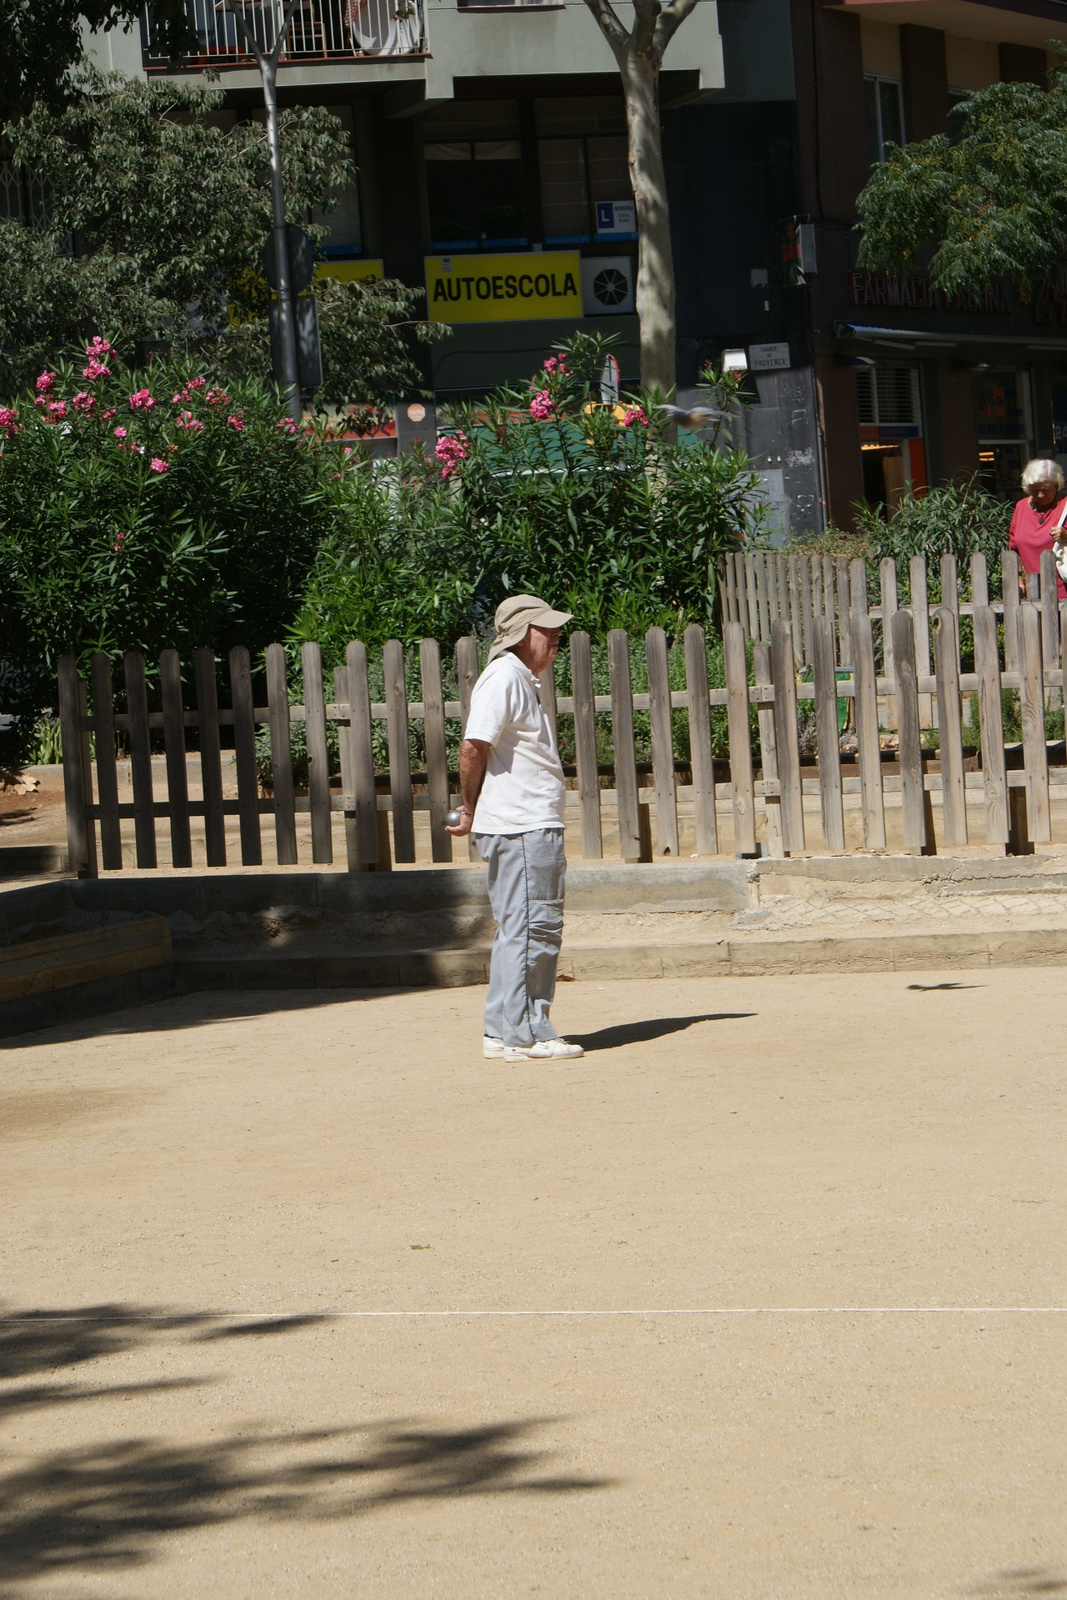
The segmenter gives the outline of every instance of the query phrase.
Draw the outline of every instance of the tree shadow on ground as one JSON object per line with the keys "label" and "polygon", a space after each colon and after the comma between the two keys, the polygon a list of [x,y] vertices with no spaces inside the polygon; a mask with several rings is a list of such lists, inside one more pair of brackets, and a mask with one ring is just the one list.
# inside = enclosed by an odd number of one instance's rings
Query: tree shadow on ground
{"label": "tree shadow on ground", "polygon": [[[192,1443],[133,1436],[43,1454],[0,1477],[0,1596],[42,1577],[126,1570],[152,1561],[158,1541],[177,1533],[249,1519],[328,1521],[359,1517],[385,1505],[413,1500],[493,1494],[563,1494],[607,1487],[615,1480],[547,1471],[551,1452],[532,1446],[531,1437],[547,1420],[529,1417],[453,1430],[405,1419],[301,1432],[243,1429],[224,1438]],[[219,1381],[195,1376],[95,1386],[70,1381],[87,1363],[177,1338],[188,1347],[234,1338],[275,1337],[332,1320],[327,1314],[254,1319],[109,1304],[68,1310],[0,1314],[0,1414],[143,1395]],[[60,1381],[40,1382],[46,1372]]]}
{"label": "tree shadow on ground", "polygon": [[161,1335],[188,1334],[198,1342],[288,1332],[328,1320],[326,1313],[251,1319],[241,1319],[208,1312],[178,1312],[112,1303],[81,1307],[17,1312],[0,1310],[0,1379],[10,1380],[82,1365],[97,1358],[123,1353]]}
{"label": "tree shadow on ground", "polygon": [[618,1024],[586,1034],[568,1035],[573,1042],[579,1044],[588,1052],[613,1049],[636,1043],[646,1043],[686,1029],[699,1023],[746,1019],[758,1015],[753,1012],[738,1013],[715,1013],[644,1020],[632,1023]]}
{"label": "tree shadow on ground", "polygon": [[130,1006],[98,1016],[60,1020],[44,1028],[0,1038],[0,1052],[69,1043],[115,1036],[176,1032],[212,1024],[235,1022],[274,1013],[312,1009],[417,993],[414,988],[286,988],[283,980],[275,990],[196,990]]}
{"label": "tree shadow on ground", "polygon": [[909,991],[925,992],[958,991],[976,989],[986,985],[969,984],[953,981],[947,981],[933,984],[912,983],[907,986]]}
{"label": "tree shadow on ground", "polygon": [[1055,1573],[1051,1568],[1038,1568],[1011,1569],[998,1572],[969,1589],[968,1594],[981,1597],[985,1600],[1029,1600],[1033,1596],[1067,1594],[1067,1576]]}
{"label": "tree shadow on ground", "polygon": [[544,1420],[531,1418],[455,1430],[397,1421],[370,1426],[291,1433],[242,1434],[184,1446],[135,1436],[51,1453],[0,1480],[0,1565],[7,1587],[63,1574],[112,1572],[145,1565],[160,1540],[179,1533],[250,1519],[327,1522],[364,1516],[380,1507],[410,1501],[501,1494],[558,1495],[609,1487],[613,1480],[543,1471],[551,1453],[530,1447],[528,1441]]}

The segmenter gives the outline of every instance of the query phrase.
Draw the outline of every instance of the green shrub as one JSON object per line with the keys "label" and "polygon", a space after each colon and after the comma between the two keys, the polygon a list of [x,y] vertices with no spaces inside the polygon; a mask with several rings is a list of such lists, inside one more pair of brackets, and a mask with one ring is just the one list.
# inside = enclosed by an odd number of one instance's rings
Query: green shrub
{"label": "green shrub", "polygon": [[87,673],[90,653],[143,649],[151,666],[165,646],[180,650],[184,663],[203,644],[222,652],[242,643],[255,655],[287,629],[318,549],[336,522],[336,448],[305,434],[293,434],[276,392],[252,381],[225,391],[186,365],[159,362],[146,372],[128,371],[105,343],[99,341],[79,362],[40,377],[37,395],[0,412],[0,523],[0,654],[7,668],[0,690],[4,709],[27,714],[54,703],[56,658],[69,651]]}
{"label": "green shrub", "polygon": [[[290,635],[293,645],[316,637],[326,645],[332,665],[352,637],[375,647],[393,636],[410,645],[424,635],[439,638],[445,651],[462,634],[488,635],[495,606],[507,593],[534,592],[575,613],[575,624],[599,638],[615,626],[637,635],[660,624],[676,639],[688,621],[710,622],[714,603],[716,561],[762,527],[761,483],[745,456],[729,448],[725,433],[712,447],[672,442],[668,421],[649,396],[637,395],[614,408],[601,404],[598,387],[606,340],[580,334],[524,388],[502,388],[475,407],[457,407],[433,461],[415,453],[389,463],[347,459],[343,524],[321,549]],[[731,379],[709,375],[709,402],[725,416],[737,386]]]}

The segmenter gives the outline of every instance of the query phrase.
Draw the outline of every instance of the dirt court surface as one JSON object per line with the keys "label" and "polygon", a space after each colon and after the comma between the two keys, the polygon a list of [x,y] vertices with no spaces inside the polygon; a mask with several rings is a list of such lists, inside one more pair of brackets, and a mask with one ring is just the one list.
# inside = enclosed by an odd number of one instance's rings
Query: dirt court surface
{"label": "dirt court surface", "polygon": [[292,1596],[472,1600],[537,1594],[555,1600],[927,1600],[1067,1595],[1067,1363],[1063,969],[565,985],[555,1018],[589,1053],[578,1063],[505,1066],[480,1060],[480,989],[354,996],[200,994],[10,1043],[0,1051],[0,1273],[6,1318],[0,1324],[0,1595],[61,1600]]}

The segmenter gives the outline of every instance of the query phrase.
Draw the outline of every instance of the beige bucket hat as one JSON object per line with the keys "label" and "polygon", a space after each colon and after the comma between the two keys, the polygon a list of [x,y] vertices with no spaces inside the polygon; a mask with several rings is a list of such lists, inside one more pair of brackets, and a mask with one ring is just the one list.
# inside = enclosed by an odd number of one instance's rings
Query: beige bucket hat
{"label": "beige bucket hat", "polygon": [[549,629],[561,628],[572,619],[572,614],[555,610],[539,597],[523,594],[506,598],[497,608],[494,619],[495,638],[489,653],[489,660],[524,640],[530,625]]}

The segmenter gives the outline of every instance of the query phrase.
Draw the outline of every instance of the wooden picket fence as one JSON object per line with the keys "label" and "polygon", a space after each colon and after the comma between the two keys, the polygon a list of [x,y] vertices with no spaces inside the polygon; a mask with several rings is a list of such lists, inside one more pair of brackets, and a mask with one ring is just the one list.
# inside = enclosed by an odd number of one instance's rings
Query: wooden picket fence
{"label": "wooden picket fence", "polygon": [[[868,572],[865,562],[829,557],[808,557],[769,550],[732,553],[721,560],[718,573],[724,620],[739,622],[747,639],[770,643],[772,622],[785,619],[791,623],[797,666],[812,666],[814,659],[813,622],[822,615],[834,620],[838,666],[851,667],[853,659],[849,619],[854,609],[866,609],[874,624],[882,628],[884,659],[888,661],[892,647],[886,630],[898,607],[898,571],[892,558],[882,559],[879,568],[880,604],[868,606]],[[952,555],[941,558],[939,575],[942,602],[959,618],[987,605],[1004,621],[1005,668],[1014,672],[1018,665],[1019,566],[1016,552],[1004,551],[1001,562],[1002,596],[989,601],[986,557],[977,554],[969,562],[970,600],[960,600],[956,559]],[[1044,666],[1056,668],[1059,657],[1059,605],[1055,562],[1051,550],[1043,554],[1040,574],[1027,574],[1027,598],[1041,609]],[[918,658],[928,672],[930,633],[926,558],[917,555],[909,563],[909,587]]]}
{"label": "wooden picket fence", "polygon": [[[725,688],[709,688],[705,631],[694,624],[684,633],[686,687],[670,690],[667,637],[656,627],[645,636],[649,693],[632,690],[629,639],[621,630],[608,634],[610,695],[594,695],[589,634],[569,636],[573,694],[558,697],[552,671],[542,678],[542,699],[554,729],[559,715],[573,716],[582,855],[604,856],[603,805],[614,802],[623,861],[679,854],[679,798],[692,803],[697,855],[756,855],[758,800],[764,802],[764,848],[773,854],[845,849],[844,784],[860,792],[863,849],[886,849],[885,795],[899,791],[906,851],[935,849],[931,795],[940,792],[939,844],[954,848],[970,841],[965,790],[980,788],[985,842],[1022,850],[1051,839],[1050,776],[1044,717],[1048,692],[1063,690],[1067,626],[1049,599],[1020,601],[1011,586],[1014,557],[1005,557],[1004,597],[999,607],[987,603],[984,561],[971,563],[972,600],[960,604],[953,558],[941,562],[941,604],[928,608],[924,572],[911,571],[915,608],[895,605],[895,580],[882,565],[882,607],[869,609],[863,562],[835,575],[835,607],[827,610],[825,585],[809,616],[800,586],[775,589],[791,603],[758,627],[750,686],[745,625],[735,614],[724,622]],[[193,865],[191,819],[201,819],[207,866],[264,864],[263,818],[272,818],[276,863],[298,863],[298,815],[309,812],[311,862],[333,862],[333,812],[343,813],[347,867],[355,872],[416,860],[414,813],[428,810],[432,861],[451,861],[454,841],[444,828],[455,776],[448,771],[446,722],[465,724],[479,667],[476,640],[466,637],[455,649],[459,701],[444,701],[439,643],[424,639],[420,649],[423,701],[408,702],[403,646],[392,640],[384,648],[385,702],[371,703],[366,647],[353,641],[327,701],[319,645],[302,646],[302,704],[290,704],[285,651],[275,643],[265,653],[267,705],[254,705],[251,663],[243,647],[229,653],[230,708],[219,708],[214,654],[198,650],[193,665],[196,708],[186,707],[178,653],[160,655],[161,711],[149,712],[144,659],[134,651],[124,657],[126,712],[114,710],[111,661],[93,656],[90,691],[68,656],[58,668],[68,834],[72,864],[84,876],[123,868],[123,824],[132,821],[137,867],[157,867],[157,822],[168,823],[172,866]],[[979,696],[982,770],[965,771],[960,695]],[[1001,693],[1019,691],[1023,731],[1021,768],[1005,750]],[[819,764],[805,780],[799,745],[798,701],[813,701]],[[635,757],[634,710],[650,713],[652,753],[651,789],[643,788]],[[839,699],[850,702],[859,780],[843,778],[838,717]],[[308,795],[294,793],[290,727],[305,723],[309,773]],[[256,772],[256,728],[269,728],[273,793],[262,795]],[[595,717],[610,712],[613,742],[612,774],[598,767]],[[712,760],[711,707],[726,707],[729,762]],[[167,799],[155,798],[150,735],[163,730]],[[973,618],[975,672],[960,675],[959,614]],[[687,716],[691,756],[681,773],[674,756],[672,712]],[[202,799],[190,798],[185,730],[196,727]],[[132,801],[120,803],[115,733],[122,732],[129,754]],[[224,798],[222,731],[231,727],[237,797]],[[426,772],[410,770],[409,722],[423,722]],[[374,773],[372,726],[386,726],[389,777]],[[339,733],[340,792],[332,792],[326,738],[330,721]],[[804,814],[804,792],[819,794],[820,840]],[[923,750],[923,727],[939,728],[940,751]],[[761,770],[755,769],[750,717],[757,710]],[[884,728],[895,730],[896,750],[882,750]],[[227,838],[226,817],[238,818],[236,837]],[[1004,620],[1002,660],[997,621]]]}

